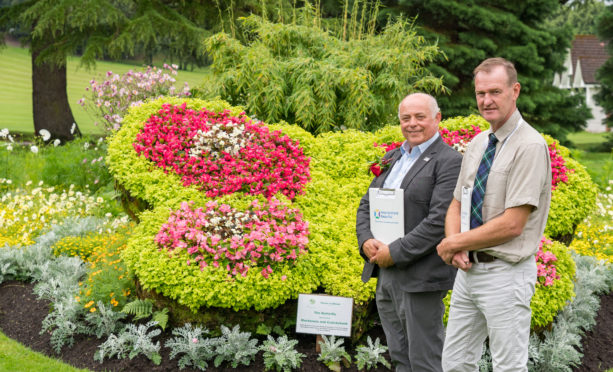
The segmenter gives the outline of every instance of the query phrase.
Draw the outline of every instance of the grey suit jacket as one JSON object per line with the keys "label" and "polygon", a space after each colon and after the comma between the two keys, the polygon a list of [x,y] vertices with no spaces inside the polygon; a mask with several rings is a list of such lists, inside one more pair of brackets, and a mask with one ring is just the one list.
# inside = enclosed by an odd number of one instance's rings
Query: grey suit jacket
{"label": "grey suit jacket", "polygon": [[[445,264],[437,254],[436,247],[444,236],[444,225],[446,212],[450,203],[461,166],[462,155],[444,143],[439,136],[415,162],[402,181],[400,188],[404,189],[404,202],[405,236],[389,244],[390,253],[395,265],[388,268],[379,268],[368,262],[362,248],[364,241],[374,237],[370,229],[369,197],[368,192],[363,196],[358,207],[356,229],[360,253],[365,260],[364,271],[362,277],[364,281],[378,274],[380,280],[397,282],[403,290],[410,292],[420,292],[452,289],[456,271],[454,267]],[[384,158],[392,158],[392,164],[379,176],[374,179],[369,187],[374,188],[383,187],[384,182],[396,162],[401,156],[400,148],[387,153]]]}

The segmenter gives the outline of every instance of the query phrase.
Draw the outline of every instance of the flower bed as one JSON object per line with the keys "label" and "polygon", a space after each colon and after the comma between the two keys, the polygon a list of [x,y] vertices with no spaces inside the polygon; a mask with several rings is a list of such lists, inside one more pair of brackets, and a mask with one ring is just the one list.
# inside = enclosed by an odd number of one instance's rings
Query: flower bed
{"label": "flower bed", "polygon": [[[265,192],[255,192],[242,188],[225,195],[208,193],[196,183],[185,183],[182,175],[165,170],[137,153],[133,145],[151,117],[167,107],[182,107],[193,112],[226,113],[223,120],[249,123],[249,118],[223,101],[182,100],[169,98],[147,103],[131,111],[122,128],[110,139],[108,163],[119,184],[135,198],[145,201],[149,208],[138,215],[141,222],[123,254],[126,263],[135,273],[144,290],[156,292],[194,311],[204,306],[240,310],[273,308],[297,297],[298,293],[310,293],[320,286],[327,294],[352,297],[358,306],[366,306],[374,296],[375,280],[362,284],[360,277],[363,261],[358,252],[355,234],[355,211],[372,178],[365,170],[370,166],[366,160],[381,156],[383,150],[372,143],[392,143],[402,138],[397,125],[386,127],[374,133],[367,133],[351,130],[327,133],[315,137],[298,127],[285,124],[267,124],[269,134],[279,131],[301,150],[300,154],[307,158],[310,181],[292,195],[281,191],[276,194],[284,208],[295,210],[302,214],[301,220],[309,222],[307,252],[301,255],[296,250],[296,259],[283,260],[278,267],[271,265],[272,273],[266,268],[272,260],[252,262],[249,249],[239,255],[243,265],[249,265],[248,271],[236,260],[237,250],[223,251],[224,259],[215,248],[205,254],[206,248],[185,242],[185,246],[168,253],[155,240],[173,212],[181,209],[181,202],[191,202],[190,213],[204,212],[211,200],[243,214],[256,199],[263,203],[272,196]],[[568,168],[576,169],[554,191],[554,196],[579,187],[583,204],[572,206],[566,217],[572,222],[588,211],[593,185],[580,166],[572,161],[561,147],[557,147]],[[480,117],[453,118],[440,124],[449,131],[442,136],[453,144],[460,144],[473,134],[488,127]],[[192,130],[189,145],[207,159],[218,159],[210,145],[197,130]],[[557,292],[568,274],[564,256],[555,252],[558,279],[536,291]],[[548,225],[556,226],[555,232],[567,232],[557,217],[552,217]],[[566,301],[572,296],[572,291],[562,290],[560,296]],[[235,149],[222,150],[226,157]],[[209,231],[207,246],[212,242]],[[560,308],[553,306],[552,315]],[[283,249],[285,254],[291,254],[291,250]],[[231,237],[225,244],[232,245]],[[237,145],[244,148],[245,141]]]}
{"label": "flower bed", "polygon": [[172,212],[167,222],[163,224],[155,239],[161,249],[172,251],[185,249],[190,257],[187,262],[198,264],[201,271],[210,264],[214,267],[225,267],[229,274],[245,276],[251,267],[263,267],[261,273],[266,279],[273,270],[270,265],[276,266],[283,261],[295,261],[299,255],[306,253],[308,229],[306,223],[302,220],[300,212],[282,205],[276,198],[260,203],[257,199],[243,212],[235,209],[226,204],[220,204],[215,201],[208,202],[205,209],[201,207],[193,209],[189,203],[183,201],[179,210]]}
{"label": "flower bed", "polygon": [[218,113],[204,109],[199,110],[187,109],[185,104],[181,105],[165,104],[157,114],[151,116],[137,136],[134,145],[136,153],[143,156],[167,172],[173,171],[180,175],[184,186],[195,185],[209,197],[213,197],[239,192],[254,194],[264,194],[268,199],[279,191],[291,199],[300,193],[309,179],[308,160],[297,143],[277,132],[270,132],[266,126],[259,122],[250,121],[245,115],[233,116],[228,110]]}

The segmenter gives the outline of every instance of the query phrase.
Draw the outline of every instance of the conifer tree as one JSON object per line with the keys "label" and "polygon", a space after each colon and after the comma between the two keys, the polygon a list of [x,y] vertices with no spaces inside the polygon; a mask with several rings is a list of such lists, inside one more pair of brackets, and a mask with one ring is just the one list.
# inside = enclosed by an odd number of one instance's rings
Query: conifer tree
{"label": "conifer tree", "polygon": [[599,105],[604,109],[607,114],[605,121],[605,123],[609,128],[613,128],[613,4],[607,6],[602,15],[598,18],[597,27],[597,34],[600,40],[608,43],[606,48],[610,57],[597,72],[597,78],[601,85],[601,89],[595,98]]}
{"label": "conifer tree", "polygon": [[486,0],[388,0],[383,3],[392,11],[413,17],[417,15],[417,24],[422,27],[422,32],[427,39],[437,42],[447,56],[438,59],[432,69],[435,75],[443,75],[445,84],[451,91],[451,95],[440,96],[439,101],[444,116],[466,115],[477,111],[472,80],[472,70],[485,58],[499,56],[514,62],[522,88],[518,106],[525,119],[539,130],[563,140],[568,132],[579,130],[585,125],[589,112],[581,95],[559,89],[552,86],[554,72],[561,70],[567,50],[570,46],[572,31],[570,27],[547,29],[543,23],[547,16],[560,7],[559,0],[527,0],[519,2],[506,2]]}

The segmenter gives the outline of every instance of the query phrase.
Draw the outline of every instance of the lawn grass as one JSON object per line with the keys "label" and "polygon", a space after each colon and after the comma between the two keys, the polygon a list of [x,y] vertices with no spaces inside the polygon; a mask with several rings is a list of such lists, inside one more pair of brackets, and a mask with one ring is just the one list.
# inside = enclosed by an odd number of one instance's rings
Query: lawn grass
{"label": "lawn grass", "polygon": [[572,142],[573,146],[571,147],[586,151],[587,151],[606,141],[606,137],[608,133],[604,132],[600,133],[595,133],[583,131],[579,132],[572,133],[567,136],[567,139]]}
{"label": "lawn grass", "polygon": [[[32,104],[31,59],[28,49],[9,46],[0,50],[0,110],[0,128],[7,128],[12,132],[33,133]],[[84,134],[101,134],[102,130],[94,125],[94,119],[76,102],[86,93],[85,88],[89,87],[89,81],[94,77],[98,80],[107,70],[116,73],[125,73],[131,69],[138,70],[138,65],[101,61],[96,63],[94,69],[88,70],[83,67],[79,67],[80,61],[78,57],[69,57],[67,65],[67,87],[69,101],[76,121]],[[191,71],[178,71],[176,87],[180,89],[185,81],[191,88],[199,84],[210,71],[207,67]]]}
{"label": "lawn grass", "polygon": [[609,180],[613,179],[613,153],[591,152],[579,150],[572,150],[572,156],[585,166],[587,171],[594,182],[603,190],[609,185]]}
{"label": "lawn grass", "polygon": [[86,369],[78,369],[34,351],[7,337],[0,331],[0,372],[20,372],[43,371],[66,372],[76,372],[80,371],[85,372],[90,371]]}

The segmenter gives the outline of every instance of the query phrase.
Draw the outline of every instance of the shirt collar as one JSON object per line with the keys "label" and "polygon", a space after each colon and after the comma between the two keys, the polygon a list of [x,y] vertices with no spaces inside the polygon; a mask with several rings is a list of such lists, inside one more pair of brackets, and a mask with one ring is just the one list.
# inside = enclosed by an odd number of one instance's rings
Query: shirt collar
{"label": "shirt collar", "polygon": [[[507,137],[511,134],[516,127],[519,121],[522,117],[517,108],[506,122],[494,133],[499,142],[504,142]],[[491,126],[490,131],[491,133]]]}
{"label": "shirt collar", "polygon": [[[424,153],[431,144],[440,136],[437,130],[434,135],[428,140],[416,146],[416,149],[418,149],[418,154]],[[405,154],[409,154],[410,145],[409,145],[408,141],[405,140],[400,148],[401,153],[404,157]]]}

